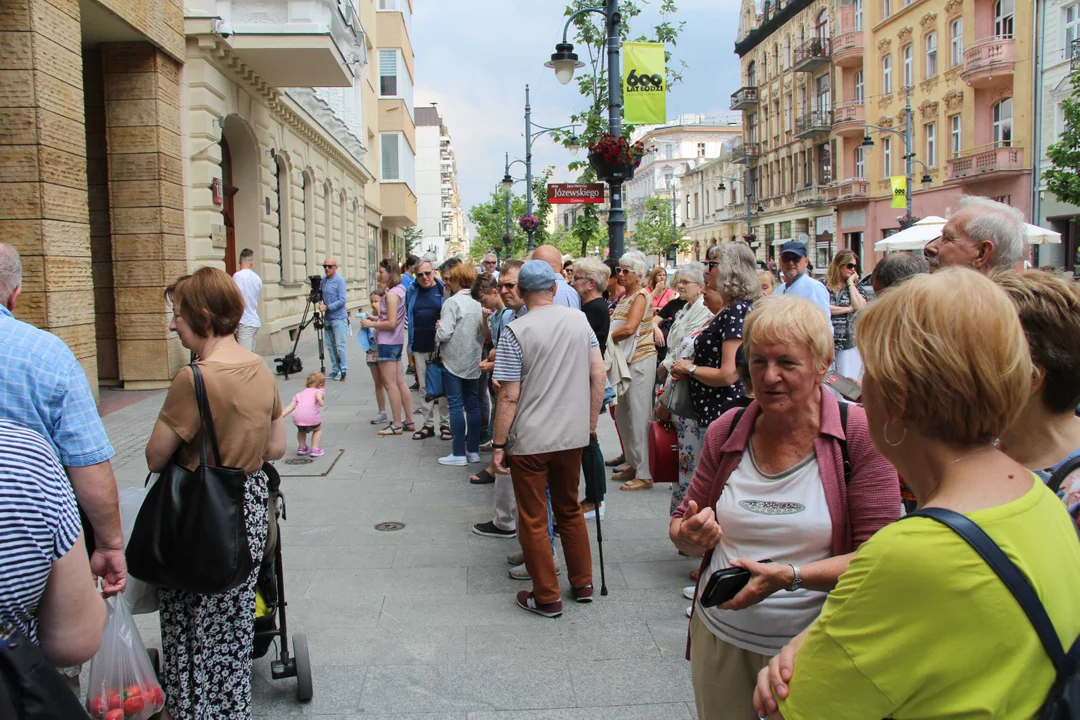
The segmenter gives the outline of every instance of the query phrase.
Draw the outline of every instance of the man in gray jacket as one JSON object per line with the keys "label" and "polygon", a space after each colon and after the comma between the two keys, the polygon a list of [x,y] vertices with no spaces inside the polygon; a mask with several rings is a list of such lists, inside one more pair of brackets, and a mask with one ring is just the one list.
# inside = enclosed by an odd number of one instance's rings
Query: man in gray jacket
{"label": "man in gray jacket", "polygon": [[560,617],[562,608],[554,558],[547,530],[548,511],[546,493],[550,488],[551,506],[558,524],[570,583],[576,602],[591,602],[593,593],[591,552],[585,523],[578,500],[578,483],[582,451],[595,431],[604,391],[605,372],[598,342],[582,312],[554,304],[557,279],[549,263],[534,260],[524,263],[518,275],[518,286],[529,312],[511,322],[503,332],[498,345],[493,376],[500,384],[493,445],[493,460],[499,472],[511,474],[518,505],[518,536],[534,591],[519,591],[516,601],[521,608],[548,617]]}

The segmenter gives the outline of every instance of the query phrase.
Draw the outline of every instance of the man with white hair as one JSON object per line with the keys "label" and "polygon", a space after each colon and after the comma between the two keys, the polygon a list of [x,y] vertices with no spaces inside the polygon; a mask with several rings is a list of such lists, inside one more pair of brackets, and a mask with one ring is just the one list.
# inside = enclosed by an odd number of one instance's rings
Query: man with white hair
{"label": "man with white hair", "polygon": [[956,211],[951,215],[943,228],[941,237],[934,240],[924,247],[923,251],[932,273],[943,267],[956,266],[968,267],[984,274],[1011,270],[1020,260],[1024,250],[1025,226],[1022,212],[1008,205],[980,196],[962,196]]}
{"label": "man with white hair", "polygon": [[482,268],[483,272],[491,274],[497,281],[499,278],[499,270],[496,268],[498,263],[496,254],[488,252],[482,257]]}
{"label": "man with white hair", "polygon": [[55,335],[15,319],[13,314],[21,291],[21,262],[18,252],[8,244],[0,243],[0,401],[0,417],[29,427],[47,440],[60,459],[71,482],[79,505],[89,523],[87,545],[92,548],[90,562],[94,574],[102,578],[102,588],[107,596],[124,590],[127,574],[119,512],[117,486],[110,461],[114,453],[100,418],[85,372],[65,343]]}

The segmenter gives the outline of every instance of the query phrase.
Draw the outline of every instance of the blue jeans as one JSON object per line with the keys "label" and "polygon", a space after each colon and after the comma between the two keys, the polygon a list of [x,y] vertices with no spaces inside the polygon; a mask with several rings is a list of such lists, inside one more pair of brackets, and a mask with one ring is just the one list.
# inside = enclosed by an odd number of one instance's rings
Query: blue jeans
{"label": "blue jeans", "polygon": [[348,368],[346,340],[347,319],[325,320],[325,335],[327,348],[331,363],[331,376],[338,377],[346,373]]}
{"label": "blue jeans", "polygon": [[444,375],[444,388],[448,404],[452,439],[452,454],[456,456],[465,456],[466,452],[478,454],[480,442],[480,414],[478,398],[479,379],[461,379],[448,371]]}
{"label": "blue jeans", "polygon": [[484,444],[492,440],[493,428],[493,423],[491,399],[488,390],[490,383],[490,378],[488,373],[481,373],[478,383],[478,395],[481,418],[481,444]]}

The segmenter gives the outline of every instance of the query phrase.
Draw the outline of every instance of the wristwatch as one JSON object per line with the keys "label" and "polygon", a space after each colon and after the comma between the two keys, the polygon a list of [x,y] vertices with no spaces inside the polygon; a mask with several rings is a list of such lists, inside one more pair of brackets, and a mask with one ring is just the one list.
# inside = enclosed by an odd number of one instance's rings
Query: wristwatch
{"label": "wristwatch", "polygon": [[689,368],[689,376],[693,378],[698,367],[696,364],[692,364]]}
{"label": "wristwatch", "polygon": [[794,577],[791,585],[785,589],[789,592],[794,592],[800,589],[802,585],[802,579],[799,565],[789,564],[793,571]]}

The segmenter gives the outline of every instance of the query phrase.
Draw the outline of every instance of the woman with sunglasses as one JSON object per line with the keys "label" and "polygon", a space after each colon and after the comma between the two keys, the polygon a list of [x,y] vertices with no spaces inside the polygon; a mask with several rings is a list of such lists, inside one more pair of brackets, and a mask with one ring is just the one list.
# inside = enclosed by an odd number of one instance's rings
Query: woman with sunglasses
{"label": "woman with sunglasses", "polygon": [[[826,284],[830,298],[831,318],[834,336],[835,356],[832,372],[858,381],[862,375],[862,362],[858,350],[855,346],[854,324],[855,314],[866,306],[867,300],[858,284],[857,258],[851,250],[846,248],[837,252],[828,267]],[[837,399],[844,402],[840,395],[829,389]]]}

